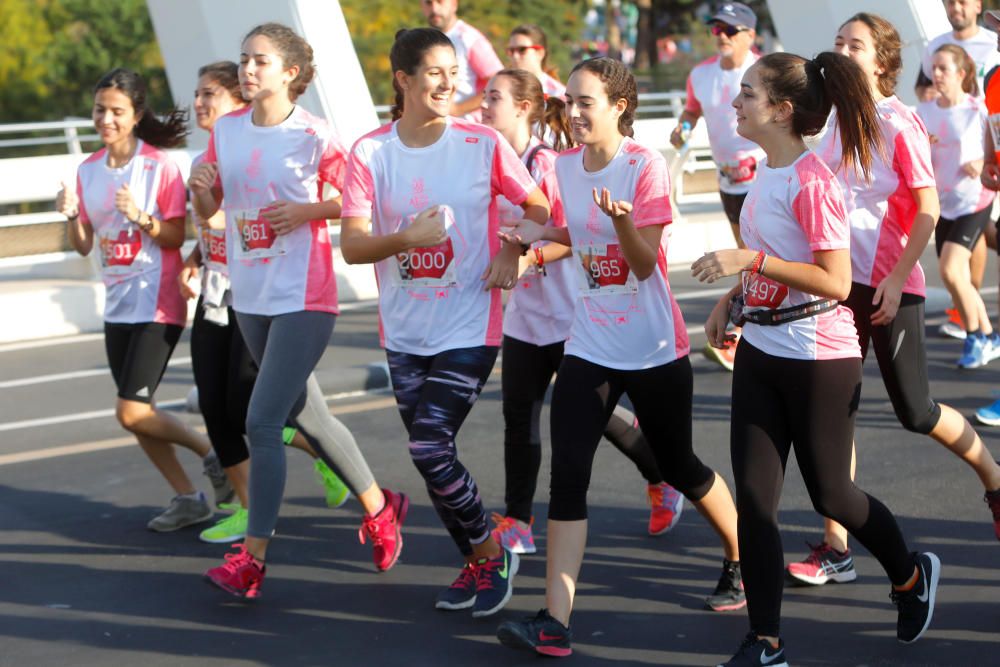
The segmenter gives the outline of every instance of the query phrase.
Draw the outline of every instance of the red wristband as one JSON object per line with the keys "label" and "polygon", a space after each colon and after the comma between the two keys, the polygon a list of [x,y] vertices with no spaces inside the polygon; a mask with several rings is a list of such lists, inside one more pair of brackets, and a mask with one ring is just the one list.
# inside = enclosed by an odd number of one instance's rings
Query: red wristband
{"label": "red wristband", "polygon": [[759,250],[751,264],[750,269],[751,274],[759,273],[766,256],[763,250]]}
{"label": "red wristband", "polygon": [[541,272],[543,276],[547,275],[544,267],[545,263],[544,257],[542,253],[542,249],[538,247],[533,248],[536,260],[536,264],[538,268]]}

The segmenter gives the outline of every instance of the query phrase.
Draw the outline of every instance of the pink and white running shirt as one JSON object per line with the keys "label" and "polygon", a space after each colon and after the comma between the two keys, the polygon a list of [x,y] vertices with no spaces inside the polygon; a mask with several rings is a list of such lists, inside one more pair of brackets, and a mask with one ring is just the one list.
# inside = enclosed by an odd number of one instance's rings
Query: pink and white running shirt
{"label": "pink and white running shirt", "polygon": [[104,320],[111,323],[141,323],[154,322],[185,326],[187,313],[186,302],[180,295],[176,281],[182,267],[180,250],[163,248],[137,226],[131,223],[115,208],[115,195],[122,185],[128,185],[138,209],[162,221],[186,217],[186,189],[179,169],[165,152],[138,140],[133,158],[119,169],[107,166],[107,148],[102,148],[84,161],[77,171],[77,192],[80,202],[80,222],[93,226],[95,250],[99,253],[106,293]]}
{"label": "pink and white running shirt", "polygon": [[[860,172],[842,167],[842,149],[835,113],[831,112],[825,133],[820,140],[815,151],[837,176],[842,188],[851,226],[852,281],[876,288],[888,276],[899,260],[907,243],[917,209],[911,190],[935,186],[928,136],[923,124],[917,115],[892,95],[877,104],[877,113],[887,156],[884,162],[877,154],[873,160],[870,183],[866,181]],[[903,292],[925,296],[925,279],[921,265],[917,261],[903,288]]]}
{"label": "pink and white running shirt", "polygon": [[[740,230],[747,247],[792,262],[813,263],[815,251],[846,250],[850,248],[850,227],[840,185],[828,167],[812,151],[806,151],[790,166],[779,168],[769,168],[765,160],[758,171],[757,179],[747,196],[740,217]],[[840,304],[836,309],[811,317],[773,326],[764,326],[746,322],[742,335],[753,346],[771,355],[792,359],[815,360],[861,357],[852,311]],[[742,272],[745,310],[779,309],[803,305],[823,298],[787,286],[761,275]]]}
{"label": "pink and white running shirt", "polygon": [[577,297],[573,323],[565,352],[609,368],[629,370],[657,367],[689,354],[689,343],[684,321],[668,284],[666,254],[667,233],[662,233],[656,267],[648,278],[641,281],[631,272],[620,246],[612,221],[593,200],[592,189],[608,188],[613,199],[629,201],[634,206],[631,215],[636,228],[669,224],[672,220],[669,176],[665,161],[659,152],[649,149],[626,137],[611,162],[598,172],[587,172],[583,166],[584,146],[562,152],[556,160],[556,172],[566,220],[572,240],[573,256],[562,261],[572,264],[576,275]]}
{"label": "pink and white running shirt", "polygon": [[[456,83],[455,100],[461,102],[478,93],[482,92],[491,77],[504,67],[488,39],[477,29],[459,19],[449,31],[445,33],[454,45],[459,69],[458,79]],[[466,119],[478,121],[481,116],[477,108],[475,111],[466,115]]]}
{"label": "pink and white running shirt", "polygon": [[563,100],[565,96],[566,87],[564,84],[547,73],[543,71],[540,81],[545,95],[551,97],[556,97]]}
{"label": "pink and white running shirt", "polygon": [[434,144],[419,149],[406,146],[397,133],[397,122],[390,123],[360,138],[351,151],[344,191],[343,217],[371,218],[374,235],[389,235],[407,227],[420,212],[432,206],[441,206],[449,238],[437,246],[413,249],[377,262],[375,268],[379,286],[380,336],[383,347],[394,351],[427,356],[464,347],[500,345],[502,333],[501,290],[485,290],[481,277],[500,248],[497,195],[503,195],[511,202],[520,205],[537,186],[510,145],[491,128],[449,117],[442,135]]}
{"label": "pink and white running shirt", "polygon": [[[503,331],[505,335],[527,343],[542,346],[564,341],[568,338],[574,315],[577,287],[572,258],[545,264],[545,276],[532,265],[520,278],[511,293],[504,314]],[[536,153],[530,168],[531,176],[549,200],[553,216],[545,224],[556,227],[566,226],[555,170],[556,152],[548,148],[540,148]],[[501,226],[524,219],[522,210],[501,196],[498,201]],[[528,157],[541,142],[533,137],[522,158],[526,166]],[[539,242],[533,247],[543,247],[547,242]]]}
{"label": "pink and white running shirt", "polygon": [[233,112],[217,120],[204,160],[218,164],[227,224],[227,247],[234,308],[238,312],[270,316],[306,310],[338,313],[337,289],[332,260],[332,250],[326,220],[313,220],[282,236],[275,235],[261,213],[278,199],[295,203],[317,203],[324,182],[342,190],[346,161],[346,149],[325,121],[296,106],[288,118],[277,126],[262,127],[252,124],[252,107]]}
{"label": "pink and white running shirt", "polygon": [[981,99],[966,96],[958,105],[945,108],[939,106],[937,100],[918,104],[917,111],[927,130],[931,141],[931,156],[941,209],[941,217],[953,220],[961,216],[977,212],[992,204],[995,193],[983,187],[978,177],[972,179],[962,169],[963,164],[984,159],[984,135],[986,131],[987,112]]}
{"label": "pink and white running shirt", "polygon": [[702,115],[706,124],[713,158],[718,168],[719,187],[722,192],[729,194],[742,194],[747,192],[753,180],[753,168],[764,156],[764,152],[754,143],[740,136],[736,128],[736,115],[731,103],[739,92],[743,75],[760,57],[751,50],[740,67],[729,70],[721,68],[721,58],[717,55],[704,61],[692,69],[687,80],[687,94],[685,110]]}

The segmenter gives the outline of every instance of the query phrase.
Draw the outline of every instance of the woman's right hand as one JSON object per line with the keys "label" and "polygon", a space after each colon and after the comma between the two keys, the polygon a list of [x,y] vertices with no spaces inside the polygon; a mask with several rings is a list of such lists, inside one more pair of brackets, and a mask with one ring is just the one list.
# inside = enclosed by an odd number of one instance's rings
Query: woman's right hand
{"label": "woman's right hand", "polygon": [[446,241],[448,236],[440,206],[434,205],[420,212],[408,228],[403,230],[407,243],[408,248],[419,248],[436,246]]}
{"label": "woman's right hand", "polygon": [[60,182],[61,188],[56,199],[56,211],[69,219],[76,218],[79,214],[79,199],[74,188],[69,187],[65,182]]}
{"label": "woman's right hand", "polygon": [[994,191],[1000,190],[1000,166],[995,162],[986,162],[980,174],[980,180],[983,186],[988,189]]}
{"label": "woman's right hand", "polygon": [[218,168],[215,163],[203,162],[192,170],[188,180],[188,186],[193,192],[200,193],[210,192],[216,181],[218,176]]}
{"label": "woman's right hand", "polygon": [[719,301],[713,309],[709,317],[704,326],[705,331],[709,344],[713,347],[720,349],[725,349],[727,342],[731,342],[736,340],[736,335],[732,333],[727,333],[727,329],[729,322],[729,302],[733,292],[727,292]]}

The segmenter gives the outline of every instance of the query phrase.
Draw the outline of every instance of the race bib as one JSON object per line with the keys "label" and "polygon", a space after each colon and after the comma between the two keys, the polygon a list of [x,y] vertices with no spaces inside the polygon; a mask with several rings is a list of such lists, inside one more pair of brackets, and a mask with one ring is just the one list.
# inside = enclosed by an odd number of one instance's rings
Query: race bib
{"label": "race bib", "polygon": [[[457,270],[452,239],[448,237],[443,243],[434,246],[410,249],[395,256],[398,280],[397,285],[405,287],[453,287],[457,285]],[[441,206],[440,211],[443,216],[446,230],[450,230],[454,223],[454,217],[450,207]],[[415,213],[407,218],[407,227],[417,217]]]}
{"label": "race bib", "polygon": [[227,273],[227,264],[225,230],[207,229],[202,229],[200,232],[203,259],[206,266],[215,271],[225,274]]}
{"label": "race bib", "polygon": [[264,208],[239,211],[235,214],[236,227],[239,243],[237,250],[238,259],[261,259],[273,257],[285,254],[284,239],[275,234],[268,221],[262,216],[271,208]]}
{"label": "race bib", "polygon": [[737,163],[724,165],[720,167],[722,174],[733,184],[745,183],[753,180],[756,172],[757,162],[753,156],[748,156]]}
{"label": "race bib", "polygon": [[780,283],[760,275],[745,273],[743,283],[744,304],[748,308],[757,308],[778,309],[788,296],[788,287]]}
{"label": "race bib", "polygon": [[579,284],[579,296],[596,296],[626,294],[635,295],[638,290],[638,281],[632,273],[618,244],[591,245],[573,249],[577,260],[577,264],[581,270],[577,272],[581,280]]}
{"label": "race bib", "polygon": [[116,233],[111,231],[101,235],[99,241],[102,268],[103,272],[109,275],[122,276],[140,272],[133,268],[133,263],[142,249],[142,233],[130,225],[127,229],[121,229]]}

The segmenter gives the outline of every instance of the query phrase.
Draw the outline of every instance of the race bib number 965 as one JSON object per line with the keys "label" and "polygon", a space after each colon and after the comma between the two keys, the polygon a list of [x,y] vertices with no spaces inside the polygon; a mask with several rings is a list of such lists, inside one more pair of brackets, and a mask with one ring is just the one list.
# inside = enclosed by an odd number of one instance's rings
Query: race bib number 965
{"label": "race bib number 965", "polygon": [[638,281],[632,273],[618,243],[606,245],[591,245],[575,249],[575,253],[580,269],[578,273],[581,279],[579,292],[581,296],[589,296],[619,294],[635,294],[638,290]]}

